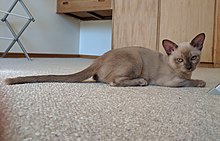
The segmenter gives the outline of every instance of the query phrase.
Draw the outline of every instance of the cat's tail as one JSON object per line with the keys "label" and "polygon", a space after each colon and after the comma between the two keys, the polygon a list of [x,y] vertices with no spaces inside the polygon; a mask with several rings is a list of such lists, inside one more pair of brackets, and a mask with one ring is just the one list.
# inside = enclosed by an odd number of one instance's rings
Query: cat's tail
{"label": "cat's tail", "polygon": [[5,80],[5,84],[8,85],[20,84],[29,83],[35,83],[52,82],[56,82],[71,83],[82,82],[82,81],[87,79],[94,75],[99,67],[98,63],[95,63],[93,64],[87,68],[79,72],[74,74],[64,75],[47,75],[31,76],[19,77],[13,78],[9,78]]}

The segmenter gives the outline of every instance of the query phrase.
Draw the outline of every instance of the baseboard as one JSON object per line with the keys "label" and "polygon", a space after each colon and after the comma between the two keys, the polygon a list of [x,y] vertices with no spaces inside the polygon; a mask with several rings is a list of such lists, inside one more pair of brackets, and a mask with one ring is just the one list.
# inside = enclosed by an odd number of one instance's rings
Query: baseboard
{"label": "baseboard", "polygon": [[216,68],[220,68],[220,64],[214,64],[215,69]]}
{"label": "baseboard", "polygon": [[214,64],[212,63],[206,62],[202,62],[197,66],[199,67],[212,68],[214,68]]}
{"label": "baseboard", "polygon": [[[29,57],[32,58],[84,58],[91,59],[95,59],[100,56],[87,55],[73,54],[46,54],[32,53],[28,53]],[[25,58],[25,55],[22,53],[9,53],[4,57],[7,58]],[[1,51],[0,55],[1,57],[3,53]]]}
{"label": "baseboard", "polygon": [[79,53],[79,58],[84,58],[91,59],[95,59],[99,57],[100,56],[88,55],[80,55]]}

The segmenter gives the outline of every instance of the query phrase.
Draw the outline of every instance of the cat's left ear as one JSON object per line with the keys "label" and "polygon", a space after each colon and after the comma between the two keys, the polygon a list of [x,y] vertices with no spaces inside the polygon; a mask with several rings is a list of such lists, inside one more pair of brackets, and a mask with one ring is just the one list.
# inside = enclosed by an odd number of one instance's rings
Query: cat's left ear
{"label": "cat's left ear", "polygon": [[178,45],[177,45],[173,42],[169,40],[166,39],[162,41],[162,44],[167,54],[167,55],[171,55],[174,50],[177,49]]}
{"label": "cat's left ear", "polygon": [[190,43],[190,45],[193,45],[191,46],[198,48],[196,49],[202,50],[205,38],[205,34],[203,33],[201,33],[197,35]]}

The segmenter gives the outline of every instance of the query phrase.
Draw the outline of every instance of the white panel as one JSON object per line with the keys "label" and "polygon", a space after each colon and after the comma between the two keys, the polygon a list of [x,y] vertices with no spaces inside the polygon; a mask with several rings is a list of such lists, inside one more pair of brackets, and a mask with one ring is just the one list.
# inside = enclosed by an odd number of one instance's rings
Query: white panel
{"label": "white panel", "polygon": [[[23,44],[29,53],[40,53],[75,54],[79,54],[79,44],[80,22],[68,16],[56,14],[56,0],[23,0],[36,20],[35,22],[30,24],[30,25],[27,29],[22,36],[21,40]],[[15,17],[9,19],[12,24],[13,28],[17,31],[22,27],[23,23],[25,23],[24,19],[21,20]],[[0,0],[0,10],[7,10],[14,0]],[[6,36],[10,35],[8,30],[5,28],[6,26],[4,23],[0,22],[0,36]],[[3,52],[8,46],[9,42],[0,40],[0,52]],[[19,3],[18,4],[13,12],[13,13],[17,13],[23,15],[25,15]],[[21,52],[19,46],[15,45],[11,51],[12,52]],[[2,19],[3,14],[0,14],[0,15]]]}
{"label": "white panel", "polygon": [[106,52],[110,50],[111,50],[112,29],[112,22],[110,21],[85,21],[80,23],[80,50],[79,54],[84,55],[101,55]]}

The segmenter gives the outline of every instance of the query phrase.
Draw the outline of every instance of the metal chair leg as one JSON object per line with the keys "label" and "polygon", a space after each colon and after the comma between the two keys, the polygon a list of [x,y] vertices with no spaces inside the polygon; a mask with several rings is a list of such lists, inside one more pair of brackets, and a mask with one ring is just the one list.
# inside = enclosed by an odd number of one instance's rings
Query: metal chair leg
{"label": "metal chair leg", "polygon": [[[22,0],[15,0],[13,4],[11,6],[8,11],[4,11],[0,10],[0,12],[5,14],[5,16],[0,20],[3,22],[5,22],[8,28],[14,37],[12,40],[11,44],[8,47],[5,51],[3,55],[1,56],[4,57],[5,57],[10,50],[14,45],[17,42],[23,52],[28,60],[31,60],[26,50],[23,45],[19,39],[20,37],[29,25],[30,23],[35,21],[33,17],[26,6]],[[28,20],[17,35],[16,33],[17,32],[15,32],[10,24],[7,19],[9,15],[13,16],[17,16],[16,17],[28,19]],[[28,15],[28,17],[12,13],[11,12],[17,4],[19,2],[21,4],[25,11]],[[10,38],[4,37],[0,37],[0,39],[5,39],[7,40],[12,38]]]}

